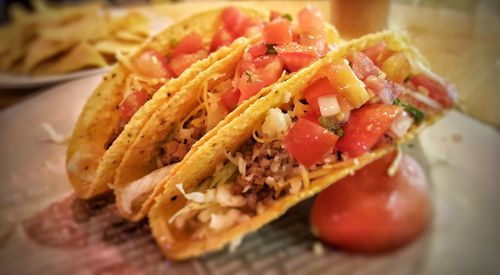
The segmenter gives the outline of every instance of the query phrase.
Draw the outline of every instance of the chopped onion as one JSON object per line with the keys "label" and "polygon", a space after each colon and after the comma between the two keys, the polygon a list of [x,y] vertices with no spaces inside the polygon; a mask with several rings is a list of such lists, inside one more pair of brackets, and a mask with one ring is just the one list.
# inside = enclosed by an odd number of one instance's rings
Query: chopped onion
{"label": "chopped onion", "polygon": [[325,117],[329,117],[335,115],[341,111],[341,109],[336,96],[334,95],[326,95],[318,98],[318,102],[320,109],[321,115]]}
{"label": "chopped onion", "polygon": [[285,133],[291,125],[291,120],[288,114],[284,114],[279,108],[270,108],[268,112],[264,122],[262,125],[262,133],[268,137],[272,138],[276,138]]}
{"label": "chopped onion", "polygon": [[394,98],[392,90],[389,87],[385,86],[384,86],[378,95],[384,104],[392,105],[393,103]]}
{"label": "chopped onion", "polygon": [[405,91],[408,95],[421,102],[436,110],[442,110],[443,108],[441,104],[434,100],[422,94],[406,89]]}
{"label": "chopped onion", "polygon": [[414,119],[406,112],[402,112],[394,121],[391,126],[389,132],[390,135],[396,138],[400,138],[404,136],[412,125],[414,121]]}

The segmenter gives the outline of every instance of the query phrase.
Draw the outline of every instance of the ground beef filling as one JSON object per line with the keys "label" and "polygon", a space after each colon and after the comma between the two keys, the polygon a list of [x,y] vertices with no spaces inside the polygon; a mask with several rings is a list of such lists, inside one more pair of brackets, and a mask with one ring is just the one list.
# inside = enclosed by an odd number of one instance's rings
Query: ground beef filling
{"label": "ground beef filling", "polygon": [[170,165],[181,161],[194,144],[204,135],[206,131],[204,127],[196,127],[188,123],[187,127],[179,129],[172,138],[167,141],[161,148],[160,162],[162,167]]}
{"label": "ground beef filling", "polygon": [[[254,214],[257,213],[257,208],[259,201],[264,206],[268,206],[273,200],[278,198],[278,193],[274,190],[276,185],[282,185],[288,180],[298,174],[298,169],[299,165],[283,146],[281,141],[275,141],[268,143],[257,143],[252,145],[250,150],[245,150],[242,152],[246,165],[246,175],[239,175],[235,182],[231,185],[230,190],[233,195],[240,195],[246,197],[246,203],[242,208],[243,211]],[[289,187],[285,187],[279,194],[281,196],[287,194]]]}

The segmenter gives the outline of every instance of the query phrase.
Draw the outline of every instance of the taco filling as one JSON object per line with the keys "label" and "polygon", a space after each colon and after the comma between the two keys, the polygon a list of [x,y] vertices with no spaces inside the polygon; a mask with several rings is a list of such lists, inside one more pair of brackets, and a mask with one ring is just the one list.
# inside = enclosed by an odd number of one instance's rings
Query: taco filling
{"label": "taco filling", "polygon": [[[193,32],[185,36],[178,40],[174,39],[166,43],[164,51],[152,49],[146,49],[139,53],[129,61],[127,58],[119,58],[120,62],[131,72],[126,79],[123,88],[124,92],[123,99],[118,107],[120,112],[120,133],[125,125],[137,111],[141,107],[152,97],[154,93],[166,83],[169,79],[178,77],[188,68],[197,61],[206,58],[211,53],[224,46],[230,45],[233,41],[239,37],[245,36],[249,37],[255,34],[256,30],[262,23],[259,18],[252,19],[241,11],[234,7],[228,7],[222,13],[220,17],[221,25],[210,41],[204,41],[203,34]],[[108,143],[110,146],[119,133],[116,133]]]}
{"label": "taco filling", "polygon": [[[262,38],[247,49],[238,65],[233,78],[220,81],[214,88],[209,91],[205,88],[200,98],[200,105],[187,116],[167,138],[162,150],[158,163],[160,168],[181,161],[192,145],[202,137],[207,131],[216,126],[219,121],[223,120],[225,116],[243,102],[255,95],[262,89],[276,82],[283,76],[287,76],[310,64],[325,54],[328,50],[324,22],[319,12],[309,7],[302,10],[299,14],[299,24],[292,23],[289,15],[284,16],[273,12],[273,19],[268,23],[260,26]],[[222,76],[214,76],[212,80]]]}
{"label": "taco filling", "polygon": [[210,234],[232,227],[264,212],[268,207],[288,194],[295,194],[309,186],[312,181],[333,172],[332,168],[358,162],[356,158],[375,149],[394,144],[413,128],[418,127],[423,121],[453,106],[455,97],[453,88],[426,68],[420,63],[409,58],[407,51],[390,49],[383,42],[370,46],[361,51],[352,52],[344,59],[339,59],[326,65],[312,78],[307,87],[288,102],[277,108],[269,109],[266,117],[254,130],[252,137],[234,153],[226,153],[228,159],[216,169],[214,174],[205,179],[191,190],[184,190],[182,183],[175,185],[187,200],[185,206],[169,219],[172,229],[186,233],[193,239],[204,239]]}
{"label": "taco filling", "polygon": [[[332,46],[327,44],[327,30],[321,15],[319,11],[311,7],[306,7],[298,13],[298,23],[292,22],[290,15],[283,15],[273,12],[271,21],[267,23],[253,26],[260,31],[259,39],[246,49],[235,70],[231,73],[212,76],[204,85],[199,96],[199,105],[167,134],[157,159],[158,169],[180,162],[198,140],[214,127],[239,105],[260,92],[264,88],[289,76],[323,56]],[[122,201],[122,209],[136,209],[141,203],[140,194],[136,193],[137,199],[131,208]],[[215,83],[211,89],[207,88],[209,80]],[[151,185],[146,191],[150,192],[155,187]],[[123,191],[130,194],[129,187]]]}

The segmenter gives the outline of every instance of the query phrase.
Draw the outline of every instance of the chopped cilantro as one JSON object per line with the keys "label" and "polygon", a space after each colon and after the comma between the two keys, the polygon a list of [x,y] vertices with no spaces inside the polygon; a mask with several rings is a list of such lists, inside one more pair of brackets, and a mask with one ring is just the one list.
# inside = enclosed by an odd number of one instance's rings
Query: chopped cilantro
{"label": "chopped cilantro", "polygon": [[286,20],[292,21],[293,19],[291,15],[287,13],[285,14],[284,15],[283,13],[282,18],[288,19]]}
{"label": "chopped cilantro", "polygon": [[413,78],[414,75],[411,73],[409,73],[404,80],[404,84],[405,83],[409,81]]}
{"label": "chopped cilantro", "polygon": [[245,71],[245,75],[247,76],[247,82],[250,83],[254,80],[252,80],[253,74],[249,71]]}
{"label": "chopped cilantro", "polygon": [[340,137],[344,136],[344,132],[343,128],[340,128],[340,127],[334,131],[335,134],[339,137]]}
{"label": "chopped cilantro", "polygon": [[329,131],[335,133],[337,136],[341,137],[344,135],[344,131],[341,127],[333,117],[327,117],[321,116],[319,119],[320,125]]}
{"label": "chopped cilantro", "polygon": [[423,112],[417,108],[406,103],[400,101],[400,99],[395,99],[393,102],[394,105],[397,105],[403,107],[407,113],[408,112],[415,120],[416,124],[420,124],[423,120],[425,116]]}
{"label": "chopped cilantro", "polygon": [[274,45],[270,44],[266,44],[267,50],[266,55],[276,55],[277,53],[276,48],[275,50]]}
{"label": "chopped cilantro", "polygon": [[179,41],[177,39],[173,38],[171,40],[170,38],[169,44],[171,48],[175,47],[178,43]]}

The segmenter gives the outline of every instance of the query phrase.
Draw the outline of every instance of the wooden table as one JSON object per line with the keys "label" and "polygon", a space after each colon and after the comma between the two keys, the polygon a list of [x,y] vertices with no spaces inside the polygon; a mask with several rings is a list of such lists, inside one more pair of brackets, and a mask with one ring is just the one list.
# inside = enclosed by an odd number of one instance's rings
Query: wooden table
{"label": "wooden table", "polygon": [[[447,0],[435,1],[427,1],[400,0],[391,2],[388,21],[388,27],[392,29],[403,29],[409,32],[415,44],[431,62],[435,71],[446,77],[457,86],[460,96],[459,108],[467,114],[496,126],[500,126],[500,109],[496,105],[500,103],[500,2],[480,0],[474,1],[451,1]],[[224,3],[203,1],[204,2],[185,2],[173,4],[162,4],[139,8],[177,19],[196,11],[220,5]],[[326,19],[331,19],[330,1],[273,1],[267,2],[247,1],[246,4],[253,4],[287,13],[294,14],[306,4],[312,4],[321,9]],[[21,100],[27,93],[23,91],[15,91],[5,92],[1,91],[0,96],[0,108]]]}

